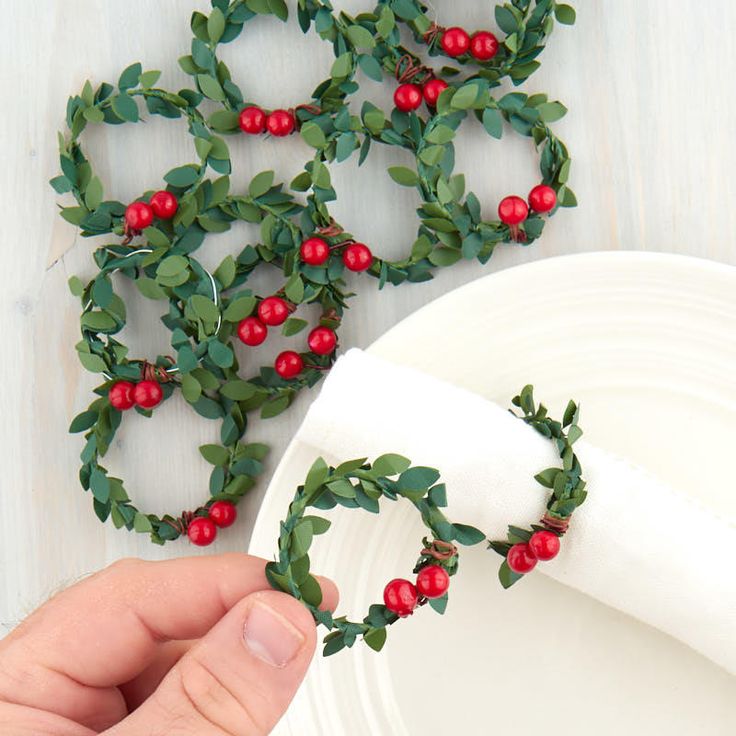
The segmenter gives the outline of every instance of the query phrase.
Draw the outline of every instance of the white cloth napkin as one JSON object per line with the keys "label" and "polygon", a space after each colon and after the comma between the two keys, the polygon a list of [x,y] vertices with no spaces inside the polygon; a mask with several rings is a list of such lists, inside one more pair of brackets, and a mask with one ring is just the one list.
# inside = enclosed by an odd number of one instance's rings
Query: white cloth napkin
{"label": "white cloth napkin", "polygon": [[[628,463],[581,440],[576,445],[590,493],[584,505],[578,509],[556,560],[538,566],[534,574],[546,574],[681,640],[731,672],[736,674],[736,525]],[[296,436],[338,460],[396,452],[411,458],[414,463],[438,468],[448,488],[448,518],[480,527],[491,539],[505,539],[507,524],[526,526],[542,518],[547,492],[532,479],[540,470],[560,464],[552,443],[504,409],[470,392],[408,368],[397,366],[354,349],[338,360]],[[501,563],[499,556],[488,564]]]}

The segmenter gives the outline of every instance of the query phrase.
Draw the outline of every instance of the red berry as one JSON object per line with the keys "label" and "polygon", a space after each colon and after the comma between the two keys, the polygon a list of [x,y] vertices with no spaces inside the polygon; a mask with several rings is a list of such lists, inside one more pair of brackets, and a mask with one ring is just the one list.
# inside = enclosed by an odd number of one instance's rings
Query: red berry
{"label": "red berry", "polygon": [[154,215],[153,210],[149,204],[142,202],[134,202],[127,207],[124,215],[127,226],[130,230],[142,230],[148,227],[152,224]]}
{"label": "red berry", "polygon": [[224,528],[231,526],[235,521],[237,517],[237,511],[235,505],[228,501],[221,500],[212,504],[209,509],[209,519],[214,522],[217,527]]}
{"label": "red berry", "polygon": [[286,301],[280,297],[272,296],[262,300],[258,306],[258,315],[260,319],[265,325],[276,326],[283,324],[288,317],[291,311]]}
{"label": "red berry", "polygon": [[369,248],[364,243],[352,243],[345,248],[342,255],[342,259],[345,266],[348,270],[358,272],[366,270],[372,265],[372,254]]}
{"label": "red berry", "polygon": [[250,106],[245,108],[240,112],[238,120],[241,130],[246,133],[255,135],[263,133],[266,128],[266,121],[267,117],[264,111],[260,108],[256,106]]}
{"label": "red berry", "polygon": [[519,574],[525,574],[533,570],[537,563],[537,559],[533,555],[528,545],[523,543],[519,543],[512,546],[507,554],[507,564],[512,571]]}
{"label": "red berry", "polygon": [[165,190],[161,190],[152,195],[150,202],[151,209],[156,217],[167,220],[173,218],[178,208],[178,201],[174,194]]}
{"label": "red berry", "polygon": [[187,534],[190,541],[197,546],[206,546],[210,544],[214,541],[217,534],[217,528],[215,524],[211,519],[204,517],[197,517],[192,520],[187,529]]}
{"label": "red berry", "polygon": [[445,30],[442,35],[440,43],[443,50],[448,56],[457,57],[464,54],[468,51],[471,42],[470,37],[466,31],[459,27],[452,27]]}
{"label": "red berry", "polygon": [[528,215],[528,207],[525,201],[521,198],[517,196],[506,196],[500,203],[498,207],[498,214],[501,221],[508,225],[517,225],[525,220]]}
{"label": "red berry", "polygon": [[407,112],[415,110],[421,105],[422,99],[422,90],[417,84],[406,83],[401,85],[394,91],[394,103],[397,108],[403,112]]}
{"label": "red berry", "polygon": [[417,576],[416,585],[418,592],[426,598],[431,599],[442,597],[448,590],[450,582],[450,578],[448,572],[442,567],[438,565],[428,565],[420,570]]}
{"label": "red berry", "polygon": [[528,198],[529,204],[532,210],[541,213],[547,213],[555,207],[557,200],[555,190],[546,185],[536,185],[530,192]]}
{"label": "red berry", "polygon": [[556,557],[560,549],[560,540],[558,536],[550,531],[544,530],[533,533],[528,543],[529,551],[535,556],[537,560],[544,561],[548,561]]}
{"label": "red berry", "polygon": [[133,396],[133,392],[135,388],[133,383],[126,381],[116,381],[110,388],[108,392],[108,397],[111,405],[116,409],[120,411],[124,411],[133,407],[135,403]]}
{"label": "red berry", "polygon": [[435,78],[425,83],[423,87],[423,94],[425,102],[432,107],[436,106],[439,96],[449,85],[443,80]]}
{"label": "red berry", "polygon": [[416,587],[409,581],[405,579],[394,579],[387,584],[384,590],[383,597],[386,608],[403,618],[412,614],[418,603],[418,592]]}
{"label": "red berry", "polygon": [[277,109],[267,116],[266,126],[269,133],[276,137],[283,137],[289,135],[294,131],[296,123],[293,115],[288,111],[281,109]]}
{"label": "red berry", "polygon": [[304,365],[303,360],[299,354],[294,351],[284,351],[277,356],[274,366],[276,373],[284,379],[291,379],[296,377],[302,370]]}
{"label": "red berry", "polygon": [[261,344],[267,339],[268,329],[257,317],[251,316],[240,321],[237,331],[239,339],[245,344],[249,346],[256,346]]}
{"label": "red berry", "polygon": [[330,248],[326,241],[319,237],[310,237],[302,242],[300,249],[301,260],[308,265],[317,266],[321,265],[328,260],[330,253]]}
{"label": "red berry", "polygon": [[480,61],[487,61],[493,58],[498,51],[499,45],[497,38],[493,33],[486,31],[478,31],[472,37],[470,43],[470,52],[473,57]]}
{"label": "red berry", "polygon": [[133,395],[134,402],[140,407],[146,409],[152,409],[160,403],[163,397],[163,392],[159,383],[153,380],[143,380],[134,386]]}
{"label": "red berry", "polygon": [[309,333],[308,340],[309,349],[314,353],[318,355],[330,355],[335,349],[337,341],[337,337],[334,331],[324,326],[318,326]]}

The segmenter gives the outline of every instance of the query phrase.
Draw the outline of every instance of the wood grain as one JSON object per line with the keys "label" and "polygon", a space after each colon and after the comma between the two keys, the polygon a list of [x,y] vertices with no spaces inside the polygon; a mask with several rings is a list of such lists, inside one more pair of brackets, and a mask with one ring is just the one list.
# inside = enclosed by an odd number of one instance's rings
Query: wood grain
{"label": "wood grain", "polygon": [[[142,537],[100,526],[77,482],[79,440],[66,434],[70,418],[87,404],[94,379],[79,367],[72,347],[77,339],[77,306],[65,287],[71,273],[92,276],[91,241],[76,237],[74,229],[56,217],[56,196],[46,183],[57,172],[56,131],[61,127],[66,96],[80,89],[85,79],[112,80],[133,60],[163,71],[162,84],[173,89],[188,83],[174,60],[188,51],[188,14],[207,2],[96,2],[92,0],[20,2],[0,0],[4,30],[0,83],[6,94],[0,125],[4,156],[0,177],[2,223],[0,325],[2,343],[0,509],[0,622],[8,629],[56,589],[127,554],[160,559],[194,552],[184,543],[155,548]],[[406,315],[438,296],[489,271],[564,253],[604,249],[672,251],[735,263],[736,137],[732,136],[734,99],[726,85],[736,70],[732,30],[736,25],[736,4],[723,0],[704,3],[589,0],[579,4],[577,26],[556,30],[540,71],[525,86],[530,91],[545,91],[570,107],[570,115],[555,127],[575,156],[571,182],[579,197],[579,209],[558,214],[538,245],[501,248],[486,268],[462,263],[428,284],[377,291],[374,280],[354,279],[359,292],[341,335],[342,347],[365,346]],[[174,401],[165,405],[152,422],[135,417],[120,431],[109,468],[123,475],[140,504],[156,511],[184,509],[202,499],[208,470],[195,449],[200,442],[213,440],[215,428]],[[241,86],[267,106],[299,101],[327,74],[332,50],[315,36],[304,37],[294,24],[259,18],[223,55]],[[359,173],[353,161],[333,168],[339,197],[334,216],[383,254],[398,254],[415,232],[414,193],[394,186],[384,169],[405,159],[398,151],[377,149]],[[191,160],[191,143],[180,123],[156,119],[142,125],[92,131],[85,142],[109,193],[123,200],[157,185],[167,168]],[[490,140],[480,127],[467,123],[458,146],[458,166],[490,211],[505,193],[526,192],[535,182],[536,157],[527,142],[510,135],[501,142]],[[309,155],[304,143],[296,140],[233,144],[236,188],[262,169],[274,168],[281,179],[291,179]],[[168,342],[155,312],[128,290],[131,319],[125,337],[134,353],[157,354]],[[273,444],[269,475],[311,400],[305,394],[284,417],[251,426],[252,437]],[[434,0],[440,18],[474,27],[493,27],[486,3]],[[240,521],[216,546],[217,551],[245,549],[266,479],[241,506]],[[209,240],[200,253],[205,264],[213,264],[254,235],[244,227]],[[388,105],[393,86],[366,82],[357,98]],[[366,4],[352,0],[337,5],[354,11]]]}

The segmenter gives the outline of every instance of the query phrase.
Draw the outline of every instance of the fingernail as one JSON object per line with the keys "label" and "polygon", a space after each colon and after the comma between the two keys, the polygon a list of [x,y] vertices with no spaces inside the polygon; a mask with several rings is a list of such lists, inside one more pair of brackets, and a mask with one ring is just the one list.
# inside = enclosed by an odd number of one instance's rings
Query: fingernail
{"label": "fingernail", "polygon": [[246,620],[244,631],[244,640],[251,653],[273,667],[283,668],[294,658],[301,648],[305,640],[303,634],[273,609],[263,603],[259,602],[253,606]]}

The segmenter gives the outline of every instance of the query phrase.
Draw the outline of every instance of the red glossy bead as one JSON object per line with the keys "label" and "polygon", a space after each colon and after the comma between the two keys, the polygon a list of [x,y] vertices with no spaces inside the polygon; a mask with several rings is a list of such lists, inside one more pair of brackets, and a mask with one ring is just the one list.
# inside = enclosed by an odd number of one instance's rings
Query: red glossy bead
{"label": "red glossy bead", "polygon": [[330,250],[329,246],[325,240],[319,237],[310,237],[302,242],[300,249],[300,256],[302,261],[308,265],[319,266],[326,262],[329,258],[330,254]]}
{"label": "red glossy bead", "polygon": [[134,230],[142,230],[148,227],[152,224],[154,215],[153,210],[149,204],[142,202],[134,202],[127,207],[124,215],[125,221],[129,229]]}
{"label": "red glossy bead", "polygon": [[213,503],[209,509],[209,518],[214,522],[217,527],[224,528],[231,526],[236,521],[237,515],[237,510],[234,504],[228,501],[221,500]]}
{"label": "red glossy bead", "polygon": [[512,546],[509,551],[506,558],[509,568],[514,572],[521,574],[525,574],[533,570],[537,563],[537,559],[533,555],[528,545],[524,543],[519,543]]}
{"label": "red glossy bead", "polygon": [[268,329],[258,317],[250,316],[240,321],[237,331],[239,339],[245,344],[249,346],[256,346],[261,344],[267,339]]}
{"label": "red glossy bead", "polygon": [[241,111],[238,118],[239,126],[244,133],[255,135],[260,134],[264,132],[266,128],[266,123],[267,117],[265,113],[260,107],[254,106],[248,106]]}
{"label": "red glossy bead", "polygon": [[366,270],[371,266],[373,257],[369,248],[364,243],[352,243],[345,248],[342,255],[342,259],[345,266],[348,270],[358,272]]}
{"label": "red glossy bead", "polygon": [[455,57],[461,56],[469,50],[471,41],[469,34],[463,29],[459,27],[452,27],[445,30],[441,38],[440,44],[443,50],[448,56]]}
{"label": "red glossy bead", "polygon": [[486,31],[479,31],[474,34],[470,41],[470,52],[473,57],[480,61],[487,61],[493,58],[498,51],[499,45],[497,38],[493,33]]}
{"label": "red glossy bead", "polygon": [[283,324],[288,317],[291,311],[286,301],[280,297],[272,296],[262,300],[258,306],[258,315],[260,319],[265,325],[272,326],[277,326]]}
{"label": "red glossy bead", "polygon": [[308,340],[309,349],[314,353],[318,355],[329,355],[335,350],[337,339],[336,333],[332,330],[323,326],[318,326],[309,333]]}
{"label": "red glossy bead", "polygon": [[548,186],[539,184],[530,191],[528,198],[529,204],[532,210],[540,213],[544,213],[548,212],[554,208],[557,202],[555,190]]}
{"label": "red glossy bead", "polygon": [[215,524],[210,518],[202,517],[197,517],[192,520],[187,529],[187,534],[190,541],[197,546],[206,546],[210,544],[215,540],[217,533],[217,528]]}
{"label": "red glossy bead", "polygon": [[425,101],[429,106],[434,107],[436,106],[438,99],[441,94],[449,85],[443,80],[435,78],[425,83],[423,87],[423,96]]}
{"label": "red glossy bead", "polygon": [[418,603],[418,592],[416,587],[409,580],[403,579],[394,579],[387,584],[384,590],[383,597],[386,608],[403,618],[412,614]]}
{"label": "red glossy bead", "polygon": [[160,403],[163,397],[163,392],[159,382],[152,380],[143,380],[134,386],[133,395],[134,402],[140,407],[146,409],[152,409]]}
{"label": "red glossy bead", "polygon": [[450,583],[450,578],[448,572],[442,567],[438,565],[428,565],[420,570],[417,576],[416,585],[418,592],[426,598],[431,599],[442,597],[448,591]]}
{"label": "red glossy bead", "polygon": [[291,379],[296,377],[302,370],[304,365],[302,357],[294,351],[284,351],[277,356],[274,366],[276,373],[281,377],[285,379]]}
{"label": "red glossy bead", "polygon": [[266,126],[269,133],[276,137],[283,137],[292,133],[295,128],[295,120],[293,115],[288,111],[281,109],[277,109],[267,116]]}
{"label": "red glossy bead", "polygon": [[409,83],[399,85],[394,93],[394,103],[396,107],[403,112],[407,112],[415,110],[421,105],[422,99],[422,90],[418,85]]}
{"label": "red glossy bead", "polygon": [[504,223],[508,225],[516,225],[524,221],[528,215],[528,207],[525,201],[521,198],[517,196],[507,196],[499,203],[498,210],[499,219]]}
{"label": "red glossy bead", "polygon": [[560,547],[560,538],[551,531],[544,530],[535,532],[531,537],[528,543],[529,550],[539,561],[548,561],[554,558],[559,553]]}
{"label": "red glossy bead", "polygon": [[108,396],[110,403],[114,408],[120,411],[124,411],[133,407],[135,403],[133,396],[133,392],[135,388],[133,383],[126,381],[117,381],[109,388]]}
{"label": "red glossy bead", "polygon": [[151,209],[156,217],[167,220],[173,218],[177,211],[178,207],[178,201],[175,195],[170,192],[165,190],[161,190],[152,195],[150,202]]}

